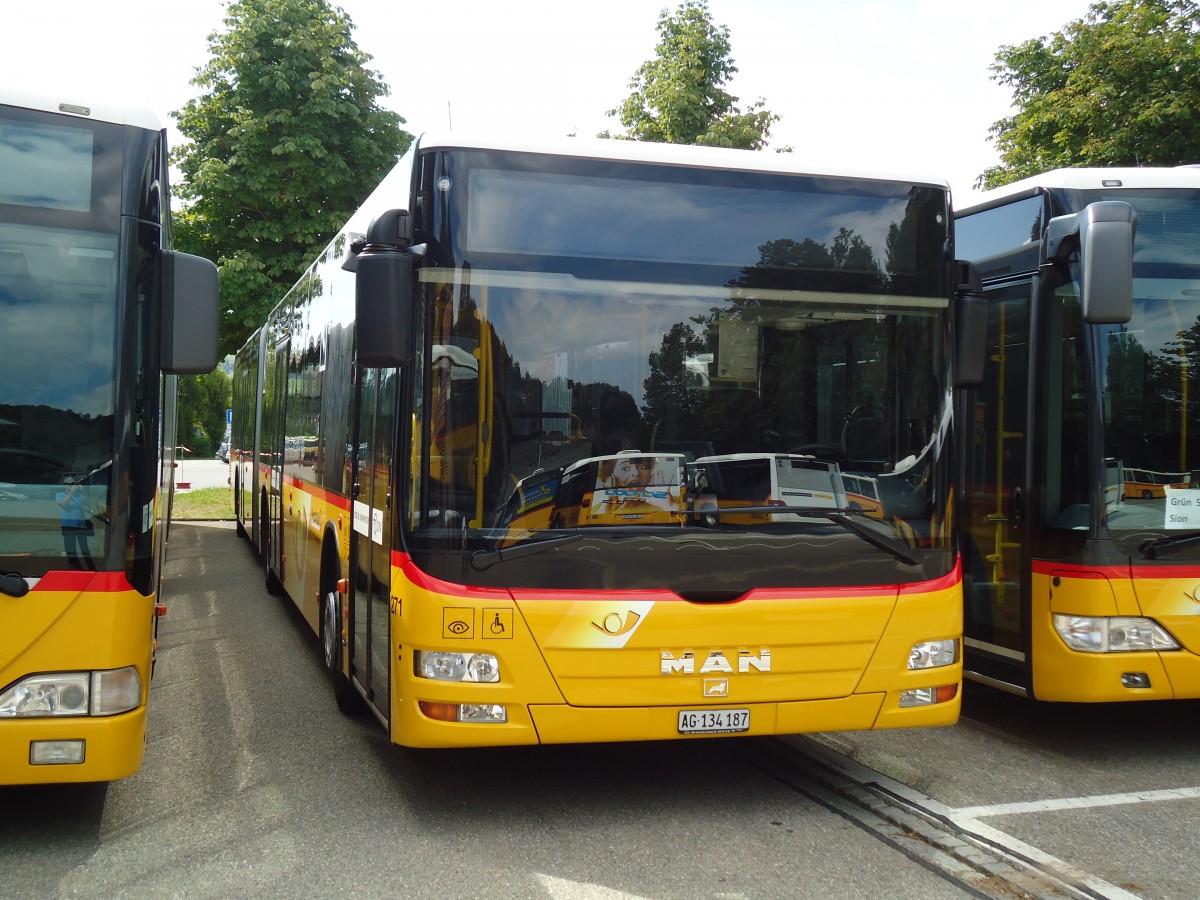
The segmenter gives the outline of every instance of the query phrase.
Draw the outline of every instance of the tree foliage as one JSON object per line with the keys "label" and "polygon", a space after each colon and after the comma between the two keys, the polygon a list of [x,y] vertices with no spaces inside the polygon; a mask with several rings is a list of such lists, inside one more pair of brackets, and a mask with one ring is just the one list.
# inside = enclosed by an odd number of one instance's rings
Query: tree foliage
{"label": "tree foliage", "polygon": [[999,48],[992,69],[993,79],[1012,89],[1016,113],[992,124],[990,138],[999,150],[1002,163],[983,172],[977,184],[990,188],[1049,169],[1068,166],[1175,165],[1200,161],[1200,17],[1195,0],[1114,0],[1092,3],[1085,17],[1071,22],[1053,35]]}
{"label": "tree foliage", "polygon": [[226,409],[231,405],[231,378],[219,368],[212,372],[198,376],[181,377],[178,396],[178,423],[177,428],[178,442],[199,456],[212,456],[224,437],[226,422]]}
{"label": "tree foliage", "polygon": [[[728,27],[711,23],[706,0],[685,0],[673,14],[663,8],[656,27],[660,36],[655,58],[640,65],[629,84],[633,92],[620,106],[606,113],[618,117],[627,132],[619,137],[644,141],[762,149],[769,140],[771,126],[780,118],[765,108],[765,101],[760,98],[743,113],[737,105],[738,99],[723,89],[737,69],[729,55],[731,47]],[[606,130],[600,137],[612,137]]]}
{"label": "tree foliage", "polygon": [[173,114],[180,132],[190,141],[175,149],[172,160],[184,177],[175,194],[186,204],[175,217],[176,246],[212,259],[218,264],[222,301],[221,352],[234,352],[300,275],[308,258],[331,238],[412,141],[399,114],[379,108],[378,99],[390,93],[378,74],[365,67],[371,58],[355,45],[349,16],[324,0],[231,0],[224,22],[226,30],[209,35],[210,58],[191,82],[204,93]]}

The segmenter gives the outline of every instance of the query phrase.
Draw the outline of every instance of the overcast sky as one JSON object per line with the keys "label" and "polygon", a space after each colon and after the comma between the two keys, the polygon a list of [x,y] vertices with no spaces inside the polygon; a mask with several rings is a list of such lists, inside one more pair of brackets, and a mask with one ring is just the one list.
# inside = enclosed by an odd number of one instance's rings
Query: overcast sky
{"label": "overcast sky", "polygon": [[[708,0],[712,21],[729,28],[736,74],[727,88],[746,107],[760,96],[781,119],[774,127],[772,145],[792,145],[798,159],[881,172],[935,174],[949,181],[959,205],[970,197],[977,174],[997,161],[987,128],[1010,110],[1011,94],[989,77],[997,48],[1052,33],[1088,12],[1088,0],[1009,0],[999,5],[946,0]],[[677,9],[679,0],[507,0],[345,0],[340,4],[355,25],[354,38],[393,93],[382,102],[406,118],[408,131],[439,130],[501,131],[551,136],[621,129],[618,120],[605,115],[629,94],[629,80],[640,64],[654,56],[657,17],[663,8]],[[77,102],[114,101],[149,107],[170,127],[169,114],[198,93],[189,81],[208,58],[208,36],[223,27],[226,0],[58,0],[48,3],[9,0],[1,7],[7,43],[0,57],[0,85],[63,96]]]}

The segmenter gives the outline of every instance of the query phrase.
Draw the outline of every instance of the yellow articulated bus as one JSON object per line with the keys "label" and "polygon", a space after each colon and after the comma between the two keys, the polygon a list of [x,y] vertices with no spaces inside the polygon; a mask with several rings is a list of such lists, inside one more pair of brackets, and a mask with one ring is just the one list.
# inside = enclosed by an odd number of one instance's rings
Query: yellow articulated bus
{"label": "yellow articulated bus", "polygon": [[967,677],[1040,700],[1081,702],[1200,698],[1200,391],[1190,384],[1200,369],[1200,167],[1055,170],[984,194],[970,207],[955,211],[959,254],[975,262],[989,305],[983,386],[961,392],[963,470],[960,486],[966,603],[965,660]]}
{"label": "yellow articulated bus", "polygon": [[1165,499],[1168,489],[1186,489],[1191,487],[1191,472],[1159,472],[1122,466],[1123,471],[1121,500],[1128,498],[1153,499]]}
{"label": "yellow articulated bus", "polygon": [[166,133],[148,113],[3,92],[0,96],[0,316],[6,343],[0,358],[0,784],[107,781],[133,774],[142,761],[159,597],[157,593],[173,464],[176,374],[211,371],[217,361],[217,274],[213,263],[163,248],[169,247]]}
{"label": "yellow articulated bus", "polygon": [[[318,636],[340,706],[369,708],[399,745],[440,747],[691,738],[951,724],[960,712],[962,594],[952,523],[952,320],[976,300],[956,291],[948,188],[940,180],[805,170],[791,158],[731,150],[574,139],[553,145],[466,140],[456,135],[421,137],[239,352],[235,364],[235,502],[238,527],[262,557],[266,584],[290,597]],[[295,465],[283,450],[296,435],[317,435],[312,461]],[[868,509],[852,499],[842,475],[872,497]],[[765,488],[754,494],[744,482],[761,475]]]}

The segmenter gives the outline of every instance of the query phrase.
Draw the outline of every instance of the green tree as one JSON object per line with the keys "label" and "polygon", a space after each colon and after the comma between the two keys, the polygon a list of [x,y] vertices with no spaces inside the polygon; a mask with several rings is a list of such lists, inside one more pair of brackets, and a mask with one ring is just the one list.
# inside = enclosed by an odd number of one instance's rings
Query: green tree
{"label": "green tree", "polygon": [[[706,0],[685,0],[673,14],[663,9],[656,24],[660,37],[655,58],[640,65],[628,85],[634,92],[618,107],[606,115],[617,116],[627,132],[619,137],[655,142],[762,149],[769,140],[771,126],[780,118],[766,109],[761,97],[743,113],[737,106],[738,99],[723,89],[736,70],[730,55],[729,27],[712,24]],[[612,137],[607,130],[600,137]]]}
{"label": "green tree", "polygon": [[663,337],[660,350],[650,352],[648,360],[650,373],[643,383],[645,393],[644,408],[644,420],[655,424],[658,439],[673,439],[692,433],[695,414],[700,405],[698,394],[686,364],[687,360],[705,349],[706,343],[689,324],[682,322],[673,325]]}
{"label": "green tree", "polygon": [[999,48],[992,66],[993,79],[1012,89],[1016,112],[994,123],[989,130],[1003,163],[983,171],[976,184],[989,188],[1060,166],[1173,165],[1200,161],[1200,27],[1200,10],[1194,0],[1114,0],[1092,4],[1084,18],[1071,22],[1054,34]]}
{"label": "green tree", "polygon": [[177,423],[178,443],[193,451],[197,456],[206,457],[212,456],[223,439],[226,425],[226,411],[231,401],[231,378],[219,368],[213,372],[198,376],[185,376],[180,378]]}
{"label": "green tree", "polygon": [[308,258],[329,240],[408,146],[413,137],[399,127],[405,120],[377,104],[389,91],[377,73],[365,67],[371,57],[357,48],[348,16],[324,0],[231,0],[222,31],[209,35],[210,58],[191,83],[204,92],[173,114],[187,142],[174,151],[172,160],[184,177],[176,192],[186,205],[175,217],[176,246],[217,261],[223,310],[221,353],[234,352],[299,276]]}

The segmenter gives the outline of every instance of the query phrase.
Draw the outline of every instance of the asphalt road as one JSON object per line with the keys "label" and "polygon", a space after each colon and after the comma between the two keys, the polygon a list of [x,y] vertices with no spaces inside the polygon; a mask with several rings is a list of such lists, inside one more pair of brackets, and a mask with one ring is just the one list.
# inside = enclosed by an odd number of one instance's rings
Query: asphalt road
{"label": "asphalt road", "polygon": [[[132,778],[101,787],[0,788],[0,897],[295,897],[738,898],[931,898],[980,896],[844,813],[838,814],[747,751],[754,743],[740,739],[471,751],[407,751],[392,745],[373,718],[345,718],[334,705],[315,638],[287,600],[266,594],[258,561],[230,523],[174,523],[163,594],[170,610],[161,627],[145,766]],[[1062,896],[1192,900],[1200,883],[1200,861],[1193,852],[1200,799],[1200,702],[1080,706],[1038,704],[968,685],[962,721],[952,728],[837,734],[785,739],[790,746],[814,745],[852,776],[982,840],[997,852],[1078,886]]]}
{"label": "asphalt road", "polygon": [[625,900],[636,898],[956,898],[972,894],[877,836],[788,786],[743,755],[737,740],[461,751],[406,751],[391,744],[374,719],[343,717],[332,700],[315,638],[287,601],[266,594],[258,561],[230,524],[174,523],[163,594],[170,609],[161,626],[145,763],[139,774],[106,787],[0,788],[0,896],[33,898],[476,897]]}
{"label": "asphalt road", "polygon": [[196,489],[228,485],[230,476],[230,465],[218,459],[196,459],[188,458],[177,461],[176,476],[177,488],[187,484],[187,489]]}

